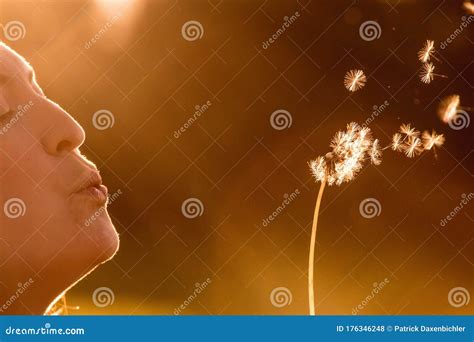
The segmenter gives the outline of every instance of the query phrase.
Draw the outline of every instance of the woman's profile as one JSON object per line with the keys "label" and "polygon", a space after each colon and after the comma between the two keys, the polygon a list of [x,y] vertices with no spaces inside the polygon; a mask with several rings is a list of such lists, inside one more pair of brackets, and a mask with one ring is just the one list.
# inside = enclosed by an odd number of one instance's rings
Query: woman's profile
{"label": "woman's profile", "polygon": [[[112,258],[119,246],[118,236],[105,208],[107,201],[107,191],[94,164],[86,159],[78,150],[85,140],[85,133],[79,124],[57,104],[47,98],[36,81],[34,71],[24,58],[4,44],[0,42],[0,314],[45,314],[53,303],[71,287],[102,263]],[[92,221],[88,219],[93,216],[99,216]]]}

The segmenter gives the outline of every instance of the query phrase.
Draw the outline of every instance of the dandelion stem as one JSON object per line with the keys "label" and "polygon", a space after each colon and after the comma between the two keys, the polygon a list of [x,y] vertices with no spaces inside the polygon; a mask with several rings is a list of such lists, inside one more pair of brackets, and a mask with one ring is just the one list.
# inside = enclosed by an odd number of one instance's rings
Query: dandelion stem
{"label": "dandelion stem", "polygon": [[63,313],[64,311],[64,315],[68,315],[68,308],[66,299],[66,295],[64,294],[62,297],[63,306],[64,310]]}
{"label": "dandelion stem", "polygon": [[308,295],[310,315],[315,315],[315,310],[314,287],[314,261],[315,247],[317,227],[320,207],[322,197],[326,183],[326,178],[321,183],[316,203],[314,214],[311,234],[310,251],[309,255],[308,274]]}

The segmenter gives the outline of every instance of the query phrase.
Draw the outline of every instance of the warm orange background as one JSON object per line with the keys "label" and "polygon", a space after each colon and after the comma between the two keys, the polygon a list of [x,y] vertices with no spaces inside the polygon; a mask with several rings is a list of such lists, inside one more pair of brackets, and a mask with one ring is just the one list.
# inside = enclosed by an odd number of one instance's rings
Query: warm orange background
{"label": "warm orange background", "polygon": [[[83,152],[97,163],[112,194],[119,189],[124,193],[109,208],[121,236],[121,249],[116,258],[68,293],[68,304],[80,306],[79,314],[171,314],[194,290],[196,284],[210,278],[213,282],[182,314],[307,314],[306,269],[312,213],[318,186],[311,180],[306,161],[327,151],[332,135],[351,121],[364,122],[374,107],[388,101],[389,105],[369,126],[385,144],[401,123],[410,122],[420,129],[434,129],[445,134],[447,141],[436,160],[431,152],[413,161],[387,150],[379,167],[368,166],[351,184],[325,189],[317,245],[316,279],[317,313],[322,314],[348,314],[372,291],[372,284],[387,278],[391,281],[359,314],[472,314],[473,302],[458,309],[448,304],[447,295],[452,287],[463,286],[474,296],[473,271],[473,204],[469,204],[444,228],[439,221],[460,203],[462,194],[473,192],[472,126],[456,132],[440,122],[435,112],[441,97],[458,93],[464,105],[473,107],[473,25],[438,55],[437,71],[448,76],[423,86],[416,74],[420,65],[415,55],[426,39],[436,39],[437,47],[459,27],[463,14],[460,1],[216,1],[136,1],[42,1],[4,0],[0,4],[0,23],[19,19],[27,29],[25,38],[8,43],[32,63],[47,94],[77,118],[88,134]],[[366,88],[349,94],[342,82],[346,70],[361,67],[369,77]],[[105,308],[94,307],[90,296],[100,285],[114,290],[115,304]],[[115,126],[102,132],[92,126],[92,114],[101,108],[114,112]],[[359,25],[366,20],[376,20],[382,28],[381,38],[367,43],[359,37]],[[180,206],[189,196],[201,199],[205,213],[196,219],[184,218]],[[359,214],[359,203],[370,196],[379,200],[383,209],[378,217],[368,220]],[[181,36],[181,26],[189,20],[198,20],[204,28],[203,38],[190,43]],[[268,119],[276,109],[284,109],[292,113],[292,127],[279,131],[272,128]],[[178,140],[172,134],[192,116],[195,107],[209,101],[213,104]],[[291,290],[292,303],[280,309],[271,305],[270,292],[280,285]],[[284,195],[299,189],[300,195],[266,228],[261,222],[281,204]],[[261,46],[296,10],[301,16],[266,50]],[[83,46],[118,12],[121,16],[88,50]]]}

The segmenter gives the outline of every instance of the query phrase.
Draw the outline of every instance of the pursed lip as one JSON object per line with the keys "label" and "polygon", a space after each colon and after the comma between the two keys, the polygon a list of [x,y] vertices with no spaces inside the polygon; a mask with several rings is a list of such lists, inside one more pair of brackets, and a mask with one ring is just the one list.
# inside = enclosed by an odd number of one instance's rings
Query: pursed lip
{"label": "pursed lip", "polygon": [[102,179],[97,171],[92,171],[84,181],[73,191],[71,195],[82,195],[91,197],[92,199],[101,204],[105,204],[107,200],[108,190],[106,186],[102,184]]}

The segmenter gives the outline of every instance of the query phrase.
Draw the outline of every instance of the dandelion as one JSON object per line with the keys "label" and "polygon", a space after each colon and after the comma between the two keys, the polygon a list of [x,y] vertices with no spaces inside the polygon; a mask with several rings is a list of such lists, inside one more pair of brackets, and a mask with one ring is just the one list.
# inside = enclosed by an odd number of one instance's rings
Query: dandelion
{"label": "dandelion", "polygon": [[361,70],[350,70],[345,74],[344,81],[345,88],[352,92],[354,92],[364,87],[367,81],[367,79],[363,71]]}
{"label": "dandelion", "polygon": [[366,161],[370,160],[373,165],[381,164],[382,151],[390,147],[395,151],[404,152],[409,159],[421,153],[425,150],[433,149],[440,146],[444,143],[444,135],[437,135],[434,131],[430,134],[425,131],[422,136],[423,144],[419,136],[420,132],[407,123],[400,126],[400,131],[393,135],[391,144],[381,149],[379,139],[373,139],[371,129],[363,127],[353,122],[348,124],[345,131],[340,131],[336,133],[330,143],[331,151],[309,162],[309,166],[313,177],[316,181],[321,183],[317,197],[313,218],[310,243],[308,266],[308,298],[310,315],[315,315],[314,276],[314,266],[315,246],[319,214],[323,193],[326,186],[337,185],[353,180],[362,169]]}
{"label": "dandelion", "polygon": [[428,84],[432,82],[435,76],[441,77],[443,78],[447,78],[447,76],[434,73],[435,66],[431,63],[424,63],[421,70],[419,75],[420,79],[423,83]]}
{"label": "dandelion", "polygon": [[418,57],[420,61],[424,63],[428,62],[431,58],[438,59],[434,56],[435,52],[435,48],[434,46],[435,42],[432,40],[427,40],[424,45],[422,49],[418,52]]}
{"label": "dandelion", "polygon": [[378,141],[372,139],[370,128],[364,128],[353,122],[348,124],[345,132],[340,131],[336,133],[330,144],[332,151],[323,156],[318,157],[309,163],[310,168],[313,176],[316,181],[321,182],[321,186],[319,191],[314,214],[311,238],[308,269],[308,288],[310,312],[311,316],[315,314],[314,301],[314,287],[313,283],[314,271],[314,256],[318,216],[323,192],[326,185],[340,185],[344,182],[348,182],[354,178],[361,169],[365,160],[369,157],[374,165],[379,165],[381,154]]}

